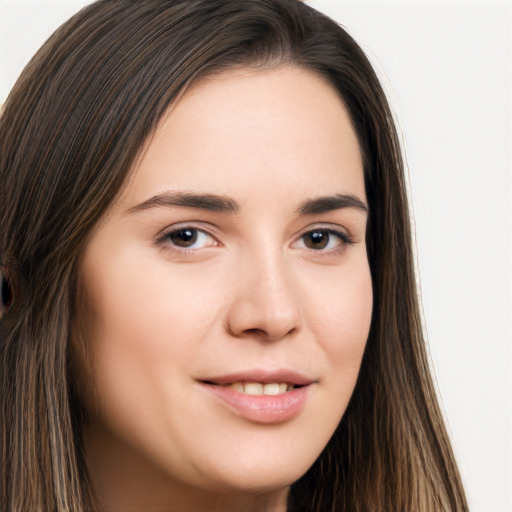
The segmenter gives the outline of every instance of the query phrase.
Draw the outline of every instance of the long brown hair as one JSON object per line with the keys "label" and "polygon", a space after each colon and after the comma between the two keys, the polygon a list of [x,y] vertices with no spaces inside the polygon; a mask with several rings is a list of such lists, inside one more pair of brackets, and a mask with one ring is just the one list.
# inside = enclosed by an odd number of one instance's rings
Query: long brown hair
{"label": "long brown hair", "polygon": [[401,153],[390,110],[376,75],[361,49],[340,26],[298,0],[100,0],[84,9],[59,28],[28,65],[7,99],[0,121],[0,263],[4,269],[4,291],[12,306],[0,321],[1,442],[0,497],[3,511],[85,511],[89,493],[80,435],[81,407],[75,395],[68,351],[71,322],[75,308],[77,261],[93,230],[118,195],[143,146],[170,105],[193,82],[237,65],[267,68],[288,63],[317,73],[335,87],[349,112],[364,158],[366,191],[370,209],[367,243],[374,290],[374,309],[370,333],[356,389],[336,433],[311,469],[291,489],[288,509],[296,511],[467,511],[464,493],[431,380],[419,316],[407,202]]}

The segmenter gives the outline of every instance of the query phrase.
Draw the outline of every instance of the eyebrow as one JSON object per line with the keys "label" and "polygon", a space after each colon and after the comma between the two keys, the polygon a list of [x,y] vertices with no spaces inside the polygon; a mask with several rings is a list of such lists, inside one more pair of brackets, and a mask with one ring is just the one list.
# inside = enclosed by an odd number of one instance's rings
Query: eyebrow
{"label": "eyebrow", "polygon": [[171,207],[175,206],[202,209],[217,212],[234,214],[240,210],[239,204],[234,200],[225,196],[210,194],[199,194],[188,192],[167,191],[161,194],[156,195],[145,201],[129,209],[127,213],[132,213],[158,207]]}
{"label": "eyebrow", "polygon": [[[230,214],[234,214],[240,212],[240,206],[238,202],[227,196],[211,194],[203,194],[181,191],[168,191],[161,194],[156,195],[141,203],[129,209],[126,213],[132,213],[160,207],[184,207],[202,209],[215,212]],[[339,209],[348,208],[356,208],[368,213],[368,208],[364,202],[355,196],[350,194],[335,194],[328,196],[324,196],[304,201],[296,211],[300,215],[320,214]]]}
{"label": "eyebrow", "polygon": [[355,208],[363,211],[367,213],[369,208],[367,206],[362,200],[355,196],[350,194],[334,194],[336,195],[325,196],[304,201],[297,210],[299,214],[303,215],[324,213],[339,209],[348,208]]}

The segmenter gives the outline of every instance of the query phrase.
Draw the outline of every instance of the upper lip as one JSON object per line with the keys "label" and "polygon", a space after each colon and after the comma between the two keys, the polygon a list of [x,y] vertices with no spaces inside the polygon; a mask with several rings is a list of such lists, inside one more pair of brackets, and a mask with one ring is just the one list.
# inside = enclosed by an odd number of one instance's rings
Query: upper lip
{"label": "upper lip", "polygon": [[288,369],[269,370],[263,369],[250,369],[252,370],[241,371],[234,373],[213,376],[205,379],[200,379],[201,382],[220,385],[226,385],[238,382],[258,382],[263,384],[268,383],[285,383],[297,386],[303,386],[311,384],[316,380],[308,377],[299,372]]}

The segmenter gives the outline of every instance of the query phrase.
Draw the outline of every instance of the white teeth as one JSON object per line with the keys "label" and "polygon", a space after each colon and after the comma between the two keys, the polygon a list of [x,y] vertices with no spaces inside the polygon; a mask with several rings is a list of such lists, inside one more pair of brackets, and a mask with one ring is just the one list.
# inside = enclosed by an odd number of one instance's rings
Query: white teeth
{"label": "white teeth", "polygon": [[266,395],[275,395],[279,394],[279,384],[277,383],[269,383],[263,385],[263,394]]}
{"label": "white teeth", "polygon": [[237,391],[240,392],[244,392],[244,388],[242,383],[240,382],[236,382],[232,384],[231,384],[230,388],[231,387]]}
{"label": "white teeth", "polygon": [[253,395],[262,395],[263,393],[263,388],[262,384],[258,383],[245,383],[244,386],[244,391],[246,394]]}
{"label": "white teeth", "polygon": [[262,395],[273,396],[284,393],[294,388],[293,386],[286,383],[269,383],[263,384],[256,382],[248,382],[244,383],[240,382],[236,382],[228,385],[228,386],[236,391],[250,395],[257,396]]}

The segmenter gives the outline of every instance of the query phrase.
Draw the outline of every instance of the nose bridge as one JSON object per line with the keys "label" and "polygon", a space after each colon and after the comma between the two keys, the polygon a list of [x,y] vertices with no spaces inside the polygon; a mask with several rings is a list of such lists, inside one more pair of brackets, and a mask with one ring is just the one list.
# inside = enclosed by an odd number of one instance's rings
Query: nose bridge
{"label": "nose bridge", "polygon": [[266,258],[262,258],[260,264],[255,266],[256,271],[255,280],[259,283],[258,287],[261,300],[263,304],[272,305],[269,309],[270,313],[274,312],[283,314],[290,309],[290,306],[296,303],[297,298],[293,290],[293,285],[290,273],[290,269],[286,267],[285,258],[281,251],[273,251],[276,253]]}
{"label": "nose bridge", "polygon": [[231,331],[236,335],[240,336],[246,333],[257,333],[269,340],[278,340],[301,327],[301,311],[298,294],[295,289],[291,270],[286,264],[286,258],[280,246],[271,244],[267,242],[259,246],[258,250],[251,251],[245,256],[237,277],[238,285],[238,292],[234,298],[233,304],[228,321]]}

